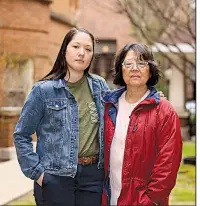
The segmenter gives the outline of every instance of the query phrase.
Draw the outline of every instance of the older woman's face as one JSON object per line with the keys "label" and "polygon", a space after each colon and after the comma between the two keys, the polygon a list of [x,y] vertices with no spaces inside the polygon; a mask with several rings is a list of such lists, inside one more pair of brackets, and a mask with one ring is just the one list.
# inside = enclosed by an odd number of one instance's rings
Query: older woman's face
{"label": "older woman's face", "polygon": [[137,60],[137,57],[134,51],[130,50],[127,54],[125,58],[123,63],[122,70],[123,78],[127,86],[128,86],[136,87],[145,86],[147,82],[150,77],[150,72],[149,65],[144,61]]}

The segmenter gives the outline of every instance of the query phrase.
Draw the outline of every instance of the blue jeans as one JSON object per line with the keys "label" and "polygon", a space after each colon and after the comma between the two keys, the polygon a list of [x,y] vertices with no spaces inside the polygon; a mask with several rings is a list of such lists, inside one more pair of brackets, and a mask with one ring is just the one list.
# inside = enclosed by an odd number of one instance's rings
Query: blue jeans
{"label": "blue jeans", "polygon": [[96,164],[90,165],[77,165],[77,172],[75,177],[58,176],[46,173],[44,175],[43,184],[41,188],[35,181],[34,184],[34,193],[35,199],[37,206],[95,206],[101,206],[102,192],[103,189],[104,171],[103,169],[98,169]]}

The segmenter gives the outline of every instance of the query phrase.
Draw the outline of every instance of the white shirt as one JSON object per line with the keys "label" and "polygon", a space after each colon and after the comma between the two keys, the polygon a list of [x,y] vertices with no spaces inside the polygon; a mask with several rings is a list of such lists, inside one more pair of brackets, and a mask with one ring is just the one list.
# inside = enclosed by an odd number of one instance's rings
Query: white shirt
{"label": "white shirt", "polygon": [[117,205],[117,201],[119,197],[121,191],[122,183],[121,185],[122,171],[122,167],[124,154],[125,144],[128,126],[129,124],[129,117],[134,108],[142,101],[147,97],[150,92],[149,89],[138,102],[132,104],[127,102],[125,98],[126,91],[122,94],[118,101],[119,105],[118,113],[117,115],[115,131],[110,151],[110,175],[111,195],[111,200],[110,204],[113,205]]}

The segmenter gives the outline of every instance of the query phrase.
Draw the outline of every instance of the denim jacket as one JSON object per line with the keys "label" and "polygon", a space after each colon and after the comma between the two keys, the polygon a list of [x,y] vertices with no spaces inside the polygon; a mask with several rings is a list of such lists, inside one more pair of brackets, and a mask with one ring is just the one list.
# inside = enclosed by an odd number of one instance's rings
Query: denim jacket
{"label": "denim jacket", "polygon": [[[25,175],[33,180],[37,180],[43,172],[45,172],[61,176],[67,176],[74,177],[77,171],[78,157],[79,131],[79,122],[78,105],[73,95],[69,91],[66,85],[66,82],[63,78],[58,80],[50,80],[37,82],[33,87],[22,109],[20,117],[14,132],[14,139],[18,160],[22,170]],[[104,142],[103,138],[104,130],[104,108],[103,97],[109,88],[104,79],[97,75],[92,74],[88,74],[87,77],[90,88],[98,111],[99,121],[100,121],[98,135],[100,146],[98,168],[102,168],[104,163]],[[36,131],[37,141],[36,152],[33,151],[32,140],[32,136]]]}

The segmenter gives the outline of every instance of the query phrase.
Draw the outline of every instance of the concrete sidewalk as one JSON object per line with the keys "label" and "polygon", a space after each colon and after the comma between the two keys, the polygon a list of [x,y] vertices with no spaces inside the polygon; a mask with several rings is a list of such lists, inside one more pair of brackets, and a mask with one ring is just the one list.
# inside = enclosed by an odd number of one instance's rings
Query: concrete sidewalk
{"label": "concrete sidewalk", "polygon": [[25,177],[22,172],[18,163],[17,159],[14,159],[9,161],[3,162],[0,163],[0,205],[4,205],[13,200],[25,194],[33,189],[33,181],[28,178]]}

